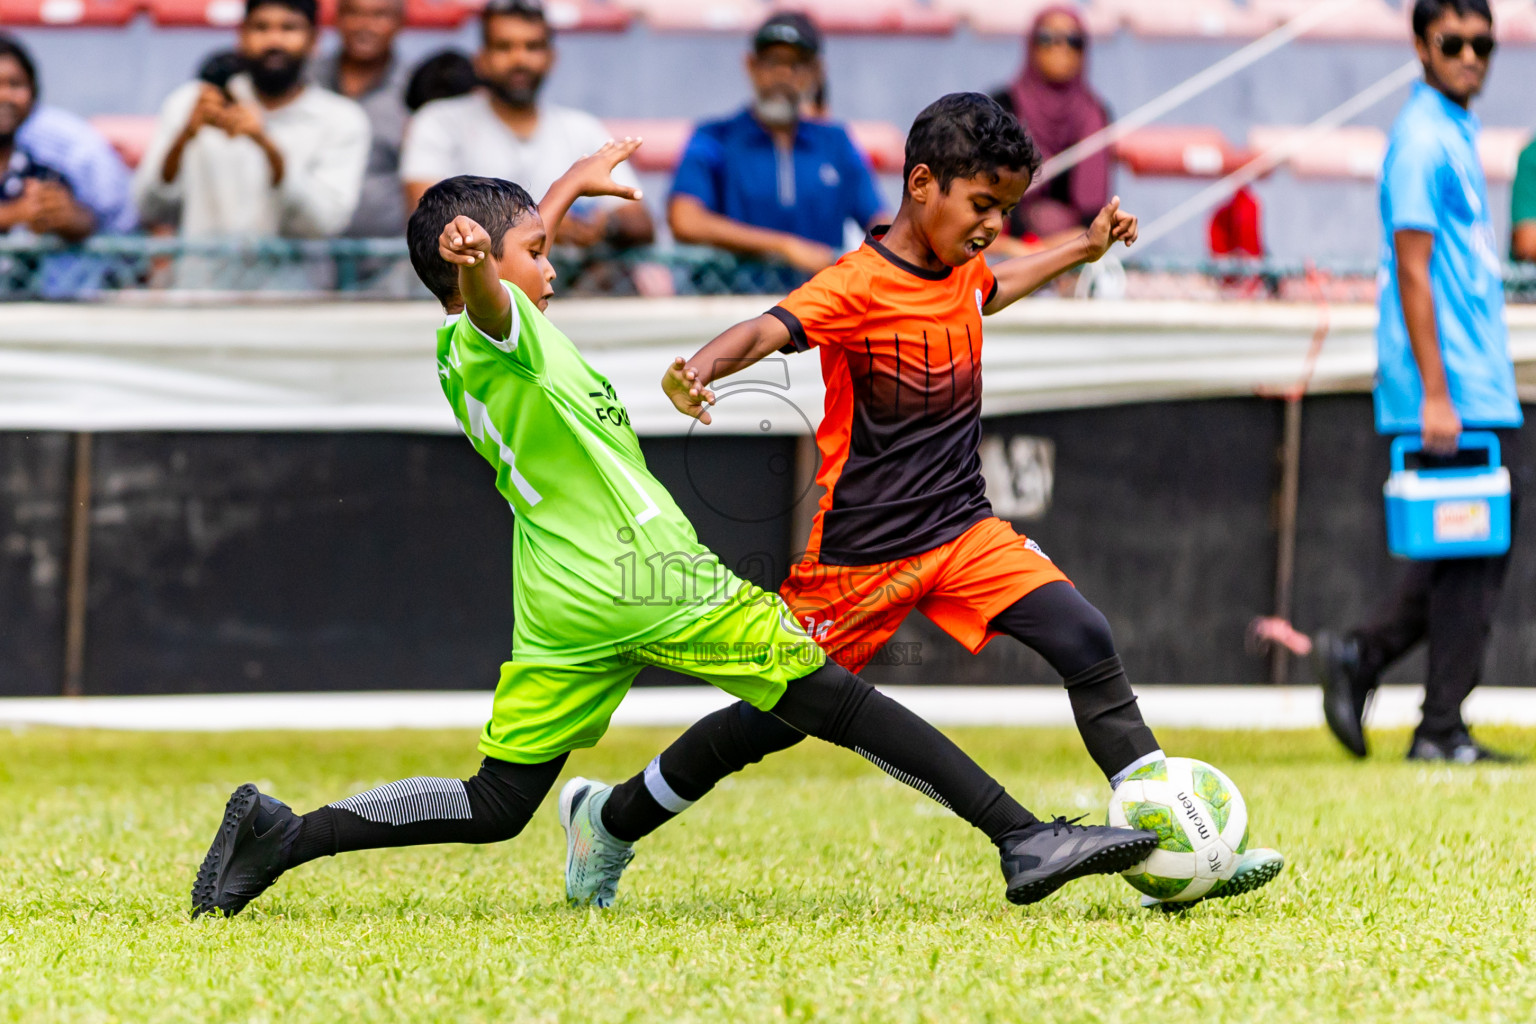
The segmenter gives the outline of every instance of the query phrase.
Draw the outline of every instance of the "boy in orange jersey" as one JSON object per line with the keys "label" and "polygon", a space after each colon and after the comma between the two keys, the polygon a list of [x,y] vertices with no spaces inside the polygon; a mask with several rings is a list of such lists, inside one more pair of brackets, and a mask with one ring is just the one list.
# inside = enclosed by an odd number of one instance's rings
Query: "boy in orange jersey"
{"label": "boy in orange jersey", "polygon": [[[976,653],[997,635],[1009,635],[1040,653],[1063,677],[1085,747],[1112,784],[1165,756],[1142,718],[1106,621],[1034,542],[994,515],[986,498],[980,460],[982,315],[999,311],[1079,264],[1098,260],[1115,242],[1134,243],[1138,222],[1112,199],[1082,236],[1055,249],[989,266],[980,256],[998,236],[1040,167],[1039,152],[1016,120],[983,94],[945,95],[918,115],[906,143],[905,192],[895,220],[763,315],[730,328],[690,358],[670,366],[662,385],[680,410],[709,423],[710,383],[777,351],[819,349],[828,396],[817,438],[823,460],[818,482],[826,488],[806,551],[780,592],[800,623],[839,665],[858,672],[916,609]],[[783,723],[741,704],[694,725],[641,775],[613,789],[604,811],[614,837],[632,842],[702,796],[723,776],[799,740]],[[1274,850],[1245,851],[1233,876],[1208,894],[1225,897],[1260,887],[1280,872],[1284,859]]]}

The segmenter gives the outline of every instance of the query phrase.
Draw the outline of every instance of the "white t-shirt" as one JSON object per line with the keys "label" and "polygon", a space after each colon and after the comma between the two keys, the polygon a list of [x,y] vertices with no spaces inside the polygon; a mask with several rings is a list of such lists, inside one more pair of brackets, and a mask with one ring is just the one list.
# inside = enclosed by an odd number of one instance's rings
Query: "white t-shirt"
{"label": "white t-shirt", "polygon": [[[135,202],[145,223],[174,223],[186,237],[330,237],[343,231],[358,204],[370,143],[370,127],[364,110],[353,101],[315,86],[307,86],[294,100],[274,110],[263,111],[265,133],[283,154],[284,178],[274,189],[269,161],[257,143],[246,137],[233,138],[215,127],[204,126],[184,149],[178,178],[164,183],[161,172],[166,154],[186,124],[202,90],[195,80],[176,89],[162,105],[155,137],[139,166],[133,184]],[[239,101],[254,102],[254,92],[245,74],[230,79],[229,90]]]}
{"label": "white t-shirt", "polygon": [[[496,114],[484,89],[466,95],[427,103],[413,117],[407,129],[401,155],[400,174],[403,181],[433,183],[458,175],[476,175],[508,179],[526,188],[536,203],[575,161],[596,151],[612,137],[599,119],[585,112],[547,104],[539,106],[537,126],[531,137],[518,137]],[[639,188],[639,180],[627,162],[614,169],[613,177],[617,184]],[[610,205],[623,204],[623,199],[605,197],[596,201]]]}

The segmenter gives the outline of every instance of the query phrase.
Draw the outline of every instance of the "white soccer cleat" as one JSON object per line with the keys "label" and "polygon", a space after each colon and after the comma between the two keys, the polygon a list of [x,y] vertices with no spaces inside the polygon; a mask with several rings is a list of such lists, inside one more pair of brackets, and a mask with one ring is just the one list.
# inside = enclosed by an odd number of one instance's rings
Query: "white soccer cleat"
{"label": "white soccer cleat", "polygon": [[1260,848],[1241,853],[1234,873],[1230,878],[1218,882],[1206,893],[1194,899],[1183,901],[1161,900],[1151,896],[1143,896],[1140,901],[1143,908],[1155,908],[1167,911],[1180,911],[1204,900],[1234,896],[1253,891],[1264,886],[1280,874],[1285,864],[1283,855],[1278,851],[1266,848]]}
{"label": "white soccer cleat", "polygon": [[633,845],[614,839],[600,826],[600,811],[612,792],[612,787],[577,776],[563,787],[559,799],[560,824],[566,834],[565,886],[567,902],[576,905],[592,905],[606,909],[614,903],[619,879],[634,855]]}

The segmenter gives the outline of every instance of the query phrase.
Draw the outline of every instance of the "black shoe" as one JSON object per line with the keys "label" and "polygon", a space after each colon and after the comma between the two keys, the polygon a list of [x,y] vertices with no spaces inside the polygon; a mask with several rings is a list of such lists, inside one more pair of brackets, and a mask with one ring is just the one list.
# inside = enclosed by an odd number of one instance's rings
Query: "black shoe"
{"label": "black shoe", "polygon": [[1082,826],[1058,816],[1051,821],[1034,824],[1007,836],[998,844],[1002,859],[1002,869],[1007,885],[1007,899],[1014,904],[1027,905],[1041,900],[1069,881],[1091,874],[1113,874],[1123,872],[1146,858],[1157,845],[1158,837],[1155,832],[1103,826]]}
{"label": "black shoe", "polygon": [[255,785],[247,783],[236,789],[227,802],[222,822],[199,870],[192,889],[192,917],[221,910],[225,916],[233,916],[269,887],[283,872],[289,850],[303,820],[285,804],[272,797],[261,794]]}
{"label": "black shoe", "polygon": [[1461,764],[1487,763],[1518,764],[1525,763],[1528,759],[1522,756],[1495,751],[1474,741],[1469,734],[1464,733],[1441,741],[1416,735],[1407,755],[1408,761],[1441,762]]}
{"label": "black shoe", "polygon": [[1374,689],[1374,680],[1361,680],[1359,672],[1359,654],[1357,642],[1330,632],[1319,632],[1315,638],[1312,656],[1314,670],[1322,691],[1325,720],[1330,731],[1355,757],[1364,758],[1368,752],[1363,727],[1363,721],[1368,700]]}

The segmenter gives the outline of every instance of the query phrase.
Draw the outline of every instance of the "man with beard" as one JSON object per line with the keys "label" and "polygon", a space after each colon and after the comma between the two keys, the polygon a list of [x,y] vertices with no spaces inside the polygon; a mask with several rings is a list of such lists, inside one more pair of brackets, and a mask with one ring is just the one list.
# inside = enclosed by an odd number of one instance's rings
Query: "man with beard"
{"label": "man with beard", "polygon": [[221,85],[197,80],[176,89],[162,105],[157,132],[134,178],[134,195],[145,223],[178,225],[183,237],[334,237],[346,227],[358,203],[369,147],[368,117],[354,101],[305,83],[303,73],[317,37],[315,0],[249,0],[236,47],[244,68]]}
{"label": "man with beard", "polygon": [[395,54],[394,41],[404,22],[404,0],[339,0],[335,27],[341,43],[338,51],[316,62],[311,79],[317,84],[358,102],[370,119],[371,143],[360,203],[343,234],[350,237],[374,238],[395,237],[405,232],[405,211],[399,176],[400,149],[408,117],[405,96],[410,71]]}
{"label": "man with beard", "polygon": [[809,275],[831,264],[843,252],[845,226],[850,219],[865,229],[882,219],[883,208],[869,166],[841,125],[802,119],[802,104],[813,95],[820,80],[821,34],[805,14],[783,13],[771,17],[756,31],[746,65],[755,96],[751,104],[733,118],[699,124],[685,151],[673,184],[668,213],[673,235],[681,242],[711,245],[751,256],[781,261]]}
{"label": "man with beard", "polygon": [[[552,29],[538,0],[490,0],[481,13],[482,46],[474,61],[481,86],[467,95],[428,103],[411,119],[400,162],[408,209],[413,210],[426,190],[439,181],[462,174],[514,180],[536,196],[544,193],[576,160],[601,148],[611,135],[597,118],[588,113],[538,101],[540,90],[555,62]],[[585,247],[604,242],[618,249],[647,244],[654,238],[654,226],[644,204],[612,198],[581,199],[560,224],[559,243]],[[618,184],[637,189],[640,183],[627,163],[614,171]]]}

